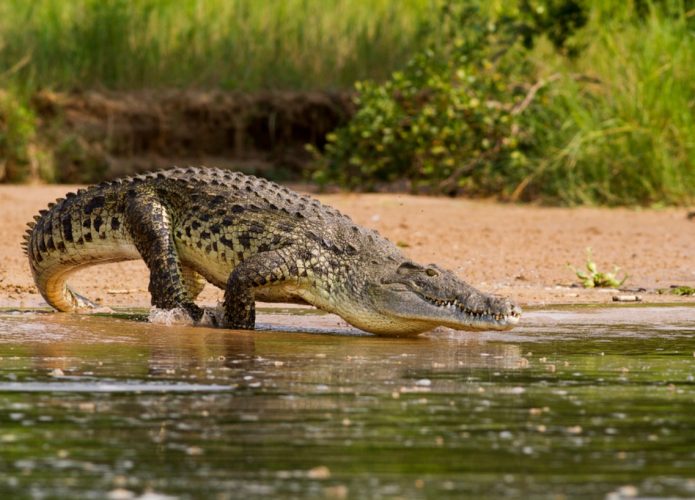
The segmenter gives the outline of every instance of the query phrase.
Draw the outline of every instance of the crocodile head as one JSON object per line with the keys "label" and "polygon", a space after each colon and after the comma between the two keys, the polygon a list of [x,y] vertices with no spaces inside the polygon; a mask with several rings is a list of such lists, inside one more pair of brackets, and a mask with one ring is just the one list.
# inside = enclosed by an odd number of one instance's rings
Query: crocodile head
{"label": "crocodile head", "polygon": [[460,330],[506,330],[512,328],[520,319],[522,309],[508,299],[485,294],[472,287],[447,270],[442,269],[434,265],[421,266],[410,261],[406,261],[394,266],[385,266],[373,269],[370,275],[376,278],[367,283],[367,293],[372,306],[370,314],[362,312],[354,324],[363,329],[382,335],[410,335],[430,330],[438,326],[443,326]]}

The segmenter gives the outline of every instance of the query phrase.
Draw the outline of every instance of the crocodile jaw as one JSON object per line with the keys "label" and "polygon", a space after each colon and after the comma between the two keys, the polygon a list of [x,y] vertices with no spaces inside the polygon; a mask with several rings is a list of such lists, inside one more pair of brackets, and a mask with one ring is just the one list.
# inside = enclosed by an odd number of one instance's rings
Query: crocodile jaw
{"label": "crocodile jaw", "polygon": [[401,283],[383,284],[368,286],[372,307],[364,309],[358,314],[351,314],[344,310],[340,313],[354,325],[364,330],[380,335],[401,336],[414,335],[442,326],[458,330],[478,331],[485,330],[509,330],[519,322],[522,312],[520,307],[508,299],[485,294],[465,284],[460,293],[437,296],[430,290],[426,294],[421,290],[417,291]]}

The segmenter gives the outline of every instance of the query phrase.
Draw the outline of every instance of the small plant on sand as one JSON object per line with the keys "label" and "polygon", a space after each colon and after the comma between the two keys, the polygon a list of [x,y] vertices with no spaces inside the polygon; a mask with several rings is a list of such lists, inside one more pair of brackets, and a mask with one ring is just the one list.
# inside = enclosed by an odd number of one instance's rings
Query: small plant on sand
{"label": "small plant on sand", "polygon": [[586,271],[580,270],[569,264],[567,265],[574,271],[576,275],[581,281],[583,288],[618,288],[627,280],[628,276],[626,273],[621,279],[616,278],[620,268],[615,265],[612,272],[602,272],[598,271],[596,264],[593,260],[591,249],[587,247]]}
{"label": "small plant on sand", "polygon": [[688,286],[674,286],[669,289],[671,294],[681,296],[695,296],[695,288]]}

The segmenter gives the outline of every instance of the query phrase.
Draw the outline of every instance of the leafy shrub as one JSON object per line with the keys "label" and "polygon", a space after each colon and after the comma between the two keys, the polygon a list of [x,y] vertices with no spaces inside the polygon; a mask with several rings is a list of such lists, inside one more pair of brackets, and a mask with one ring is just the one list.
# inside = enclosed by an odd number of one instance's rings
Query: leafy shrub
{"label": "leafy shrub", "polygon": [[518,30],[522,37],[524,46],[528,48],[533,47],[535,39],[541,35],[546,35],[555,48],[570,56],[576,56],[579,52],[580,48],[573,36],[577,30],[584,26],[588,20],[588,14],[585,6],[579,0],[519,0],[515,17],[518,17]]}
{"label": "leafy shrub", "polygon": [[395,72],[383,85],[369,81],[357,83],[357,113],[348,124],[328,136],[324,154],[319,154],[314,179],[321,183],[335,182],[346,187],[371,189],[381,184],[407,179],[412,189],[439,192],[481,194],[509,190],[509,179],[523,179],[528,168],[527,151],[529,144],[525,130],[525,116],[535,106],[534,95],[540,89],[522,83],[529,80],[530,69],[514,23],[491,23],[472,8],[447,5],[443,12],[442,30],[448,30],[447,43],[432,46],[414,56],[403,70]]}
{"label": "leafy shrub", "polygon": [[30,175],[32,159],[32,145],[35,138],[36,126],[36,119],[32,111],[11,93],[0,90],[0,180],[15,181],[25,180]]}
{"label": "leafy shrub", "polygon": [[38,130],[38,120],[34,112],[19,93],[7,91],[0,89],[0,182],[13,182],[31,180],[55,181],[54,157],[50,147],[40,140]]}

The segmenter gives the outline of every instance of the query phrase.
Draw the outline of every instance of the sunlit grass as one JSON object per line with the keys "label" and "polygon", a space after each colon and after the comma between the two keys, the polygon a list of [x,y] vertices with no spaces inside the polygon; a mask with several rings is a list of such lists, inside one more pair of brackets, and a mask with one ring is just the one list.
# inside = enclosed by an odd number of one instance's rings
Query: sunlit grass
{"label": "sunlit grass", "polygon": [[355,80],[367,77],[380,79],[401,65],[432,31],[431,23],[436,13],[436,2],[432,0],[373,0],[368,2],[345,0],[180,0],[137,0],[132,2],[120,0],[4,0],[0,6],[0,73],[9,72],[24,85],[34,88],[129,88],[175,86],[239,89],[280,88],[304,89],[349,88]]}
{"label": "sunlit grass", "polygon": [[584,49],[576,61],[553,55],[541,48],[537,52],[541,75],[560,74],[560,78],[550,86],[544,107],[558,126],[537,128],[540,155],[531,183],[542,197],[553,198],[566,203],[643,204],[667,203],[686,204],[695,198],[695,90],[695,21],[677,10],[669,13],[662,10],[647,12],[639,23],[619,16],[613,21],[605,17],[591,23],[581,36]]}

